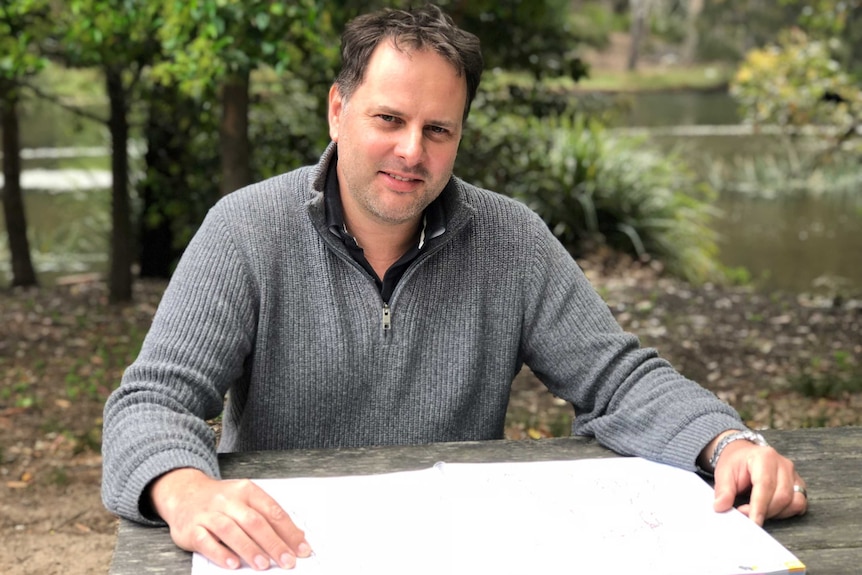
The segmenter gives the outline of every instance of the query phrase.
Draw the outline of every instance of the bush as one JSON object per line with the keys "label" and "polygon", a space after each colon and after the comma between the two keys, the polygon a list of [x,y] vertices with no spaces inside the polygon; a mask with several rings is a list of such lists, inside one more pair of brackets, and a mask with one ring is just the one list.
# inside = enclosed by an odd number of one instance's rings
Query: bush
{"label": "bush", "polygon": [[673,273],[693,282],[701,282],[720,277],[715,234],[709,225],[714,213],[710,203],[715,195],[709,186],[698,181],[681,159],[650,150],[642,139],[612,137],[598,122],[583,120],[579,114],[550,115],[544,118],[507,114],[497,115],[479,106],[472,115],[459,156],[456,172],[469,181],[520,200],[536,211],[566,246],[576,253],[597,240],[643,259],[658,258]]}

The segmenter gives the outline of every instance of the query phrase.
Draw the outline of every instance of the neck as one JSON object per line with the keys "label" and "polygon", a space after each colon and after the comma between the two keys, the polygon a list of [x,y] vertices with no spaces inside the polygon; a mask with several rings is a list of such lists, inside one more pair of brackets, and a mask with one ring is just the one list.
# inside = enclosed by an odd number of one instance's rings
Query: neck
{"label": "neck", "polygon": [[345,212],[345,224],[349,232],[363,249],[366,258],[380,278],[384,277],[386,271],[416,242],[421,224],[421,219],[401,224],[382,224],[378,222],[370,222],[349,218]]}

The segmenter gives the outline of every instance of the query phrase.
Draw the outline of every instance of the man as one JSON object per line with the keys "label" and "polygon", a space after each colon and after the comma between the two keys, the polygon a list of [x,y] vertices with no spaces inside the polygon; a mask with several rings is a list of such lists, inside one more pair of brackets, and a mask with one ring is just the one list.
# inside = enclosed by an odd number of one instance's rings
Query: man
{"label": "man", "polygon": [[220,451],[333,447],[501,438],[512,379],[525,362],[555,394],[571,402],[577,411],[572,433],[593,435],[609,448],[694,470],[698,467],[716,474],[716,510],[730,509],[737,493],[751,488],[750,504],[740,508],[756,522],[805,512],[804,484],[791,463],[747,430],[734,411],[622,331],[570,256],[536,215],[520,204],[451,176],[464,124],[481,75],[482,61],[477,38],[459,29],[434,6],[410,12],[386,11],[357,18],[346,29],[342,44],[343,68],[329,94],[330,145],[317,166],[300,169],[233,193],[213,208],[178,266],[140,354],[105,407],[103,498],[108,509],[139,522],[169,524],[173,539],[181,548],[198,551],[224,567],[237,568],[242,560],[255,568],[288,567],[312,552],[309,543],[278,504],[249,481],[220,481],[212,434],[205,421],[221,413],[227,395]]}

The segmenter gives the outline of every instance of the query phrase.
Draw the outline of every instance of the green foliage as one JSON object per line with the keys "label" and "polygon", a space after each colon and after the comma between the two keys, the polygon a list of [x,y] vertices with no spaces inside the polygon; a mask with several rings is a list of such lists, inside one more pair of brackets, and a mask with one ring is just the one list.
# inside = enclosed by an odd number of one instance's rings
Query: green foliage
{"label": "green foliage", "polygon": [[818,162],[817,158],[824,149],[823,145],[815,146],[805,145],[805,141],[788,141],[786,149],[768,152],[755,157],[735,156],[730,161],[706,155],[698,163],[704,165],[701,175],[717,190],[765,199],[828,195],[853,197],[862,186],[862,172],[857,159],[848,154],[837,155],[828,162]]}
{"label": "green foliage", "polygon": [[285,72],[277,76],[269,70],[263,70],[253,84],[256,104],[250,123],[250,139],[254,143],[253,170],[257,179],[263,179],[305,165],[316,163],[329,141],[328,125],[326,121],[328,83],[310,78],[307,71]]}
{"label": "green foliage", "polygon": [[[209,102],[195,99],[183,93],[174,86],[155,85],[146,85],[144,95],[149,104],[148,117],[144,131],[149,148],[145,157],[146,169],[136,186],[142,199],[142,244],[148,230],[154,230],[158,233],[171,233],[173,252],[168,260],[176,260],[188,243],[209,209],[218,198],[219,151],[218,116],[220,110]],[[185,169],[192,164],[196,169]]]}
{"label": "green foliage", "polygon": [[682,161],[673,156],[663,156],[647,148],[641,140],[612,137],[597,121],[586,121],[577,114],[555,114],[539,117],[497,112],[483,101],[474,111],[461,148],[456,171],[467,180],[518,199],[537,211],[563,243],[576,250],[599,240],[643,258],[652,257],[662,260],[672,272],[696,282],[720,276],[715,235],[710,229],[712,189],[698,181]]}
{"label": "green foliage", "polygon": [[[734,285],[743,286],[751,284],[752,278],[750,271],[744,267],[725,267],[723,275],[730,284]],[[756,319],[753,317],[748,319],[752,321],[762,321],[762,316]]]}
{"label": "green foliage", "polygon": [[38,42],[48,34],[47,12],[47,0],[5,0],[0,7],[0,80],[17,80],[25,76],[34,74],[44,67],[45,60],[36,49]]}
{"label": "green foliage", "polygon": [[[141,215],[150,228],[159,228],[167,219],[172,232],[174,247],[179,253],[186,246],[209,209],[218,197],[219,152],[218,147],[218,108],[209,102],[187,97],[163,87],[151,93],[162,95],[150,98],[151,114],[174,125],[169,142],[161,142],[165,150],[172,150],[169,159],[174,162],[174,170],[165,173],[150,166],[137,188],[153,194],[146,212]],[[254,148],[251,158],[253,179],[257,181],[316,161],[329,140],[326,118],[326,93],[329,85],[319,82],[309,86],[305,78],[287,71],[278,74],[268,67],[252,75],[251,94],[254,103],[249,120],[250,139]],[[195,170],[184,169],[194,164]]]}
{"label": "green foliage", "polygon": [[7,371],[7,377],[0,389],[0,398],[4,403],[11,402],[15,407],[24,408],[29,408],[38,405],[38,400],[34,392],[32,387],[35,382],[35,377],[32,371],[19,368],[9,368]]}
{"label": "green foliage", "polygon": [[614,13],[605,3],[596,1],[579,2],[569,11],[568,24],[573,35],[581,42],[587,45],[602,48],[608,45],[611,32],[627,28],[624,18]]}
{"label": "green foliage", "polygon": [[[835,60],[830,40],[813,40],[801,30],[791,29],[781,36],[779,44],[751,51],[737,72],[731,87],[731,93],[739,102],[748,120],[754,123],[771,123],[783,126],[800,126],[808,124],[829,124],[848,129],[862,113],[862,93],[853,77]],[[829,94],[844,101],[824,99]]]}
{"label": "green foliage", "polygon": [[800,370],[800,375],[792,379],[791,383],[794,390],[807,397],[834,399],[838,399],[849,393],[857,393],[862,391],[862,372],[858,363],[849,352],[842,350],[835,350],[830,357],[815,357],[807,365],[803,365]]}
{"label": "green foliage", "polygon": [[862,71],[862,5],[862,1],[857,0],[783,0],[787,4],[803,7],[799,16],[799,26],[815,38],[824,39],[837,39],[838,43],[834,44],[835,56],[842,66],[858,77]]}
{"label": "green foliage", "polygon": [[487,69],[502,68],[526,70],[538,78],[560,76],[567,76],[576,80],[586,75],[586,66],[573,51],[583,41],[578,37],[571,14],[570,0],[476,0],[469,2],[446,0],[439,3],[442,8],[448,11],[459,25],[477,35],[481,39]]}
{"label": "green foliage", "polygon": [[308,71],[318,70],[331,71],[331,64],[336,58],[336,47],[329,17],[318,0],[301,0],[285,3],[268,0],[163,0],[153,5],[151,19],[160,23],[158,37],[167,58],[154,67],[153,74],[159,81],[169,83],[178,82],[184,91],[198,96],[212,93],[219,81],[233,75],[244,75],[257,68],[270,65],[277,73],[303,67]]}
{"label": "green foliage", "polygon": [[158,53],[154,38],[159,22],[150,18],[152,2],[145,0],[66,0],[54,3],[53,19],[55,24],[55,33],[61,43],[61,52],[57,55],[71,66],[112,68],[120,70],[139,69],[151,61]]}
{"label": "green foliage", "polygon": [[777,2],[758,0],[711,0],[704,2],[703,10],[697,24],[699,38],[698,51],[701,58],[707,60],[724,59],[734,61],[739,61],[752,46],[762,46],[774,41],[778,30],[795,22],[801,7],[781,1]]}
{"label": "green foliage", "polygon": [[63,466],[59,466],[51,469],[49,473],[48,480],[51,484],[61,487],[69,485],[70,481],[69,475],[67,469]]}
{"label": "green foliage", "polygon": [[[796,26],[782,32],[776,43],[749,52],[732,82],[731,93],[739,102],[747,120],[755,124],[770,123],[783,128],[798,128],[814,125],[831,127],[828,134],[832,147],[815,159],[820,160],[838,152],[862,153],[857,137],[857,130],[862,124],[862,75],[854,55],[862,54],[862,39],[859,29],[862,24],[862,1],[819,0],[813,3],[804,3]],[[799,2],[787,0],[785,4],[796,6]]]}

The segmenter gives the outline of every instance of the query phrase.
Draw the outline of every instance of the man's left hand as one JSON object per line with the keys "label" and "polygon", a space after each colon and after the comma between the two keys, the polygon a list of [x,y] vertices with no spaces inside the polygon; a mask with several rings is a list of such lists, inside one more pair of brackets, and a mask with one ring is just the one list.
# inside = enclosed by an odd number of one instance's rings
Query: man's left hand
{"label": "man's left hand", "polygon": [[750,490],[749,503],[741,505],[737,509],[761,526],[767,518],[786,518],[803,514],[807,511],[808,503],[804,482],[795,469],[793,462],[781,455],[772,447],[756,445],[748,441],[735,441],[725,447],[714,471],[715,485],[715,500],[714,507],[717,512],[723,512],[731,509],[738,495]]}

